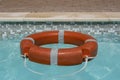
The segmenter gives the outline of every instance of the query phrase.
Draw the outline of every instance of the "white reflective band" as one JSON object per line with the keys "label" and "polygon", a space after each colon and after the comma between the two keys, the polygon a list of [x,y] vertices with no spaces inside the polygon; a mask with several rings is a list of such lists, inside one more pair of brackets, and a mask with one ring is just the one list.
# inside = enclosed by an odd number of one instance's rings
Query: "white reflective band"
{"label": "white reflective band", "polygon": [[23,40],[31,40],[33,43],[34,45],[35,41],[34,39],[30,37],[25,37],[27,38],[23,38]]}
{"label": "white reflective band", "polygon": [[58,61],[58,49],[56,48],[52,48],[50,54],[50,64],[53,65],[57,65]]}
{"label": "white reflective band", "polygon": [[58,34],[58,43],[64,43],[64,30],[60,30]]}
{"label": "white reflective band", "polygon": [[94,39],[87,39],[85,42],[85,43],[90,42],[98,42]]}

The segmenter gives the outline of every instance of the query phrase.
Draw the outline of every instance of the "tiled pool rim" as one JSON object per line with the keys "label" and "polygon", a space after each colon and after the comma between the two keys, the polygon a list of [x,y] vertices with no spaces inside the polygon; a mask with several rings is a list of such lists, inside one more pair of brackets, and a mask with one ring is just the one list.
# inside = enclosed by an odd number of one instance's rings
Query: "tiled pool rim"
{"label": "tiled pool rim", "polygon": [[10,21],[10,22],[14,21],[12,22],[17,21],[42,21],[40,22],[45,21],[53,21],[57,22],[62,21],[92,21],[90,22],[95,21],[93,22],[102,21],[120,21],[120,12],[0,12],[0,21]]}
{"label": "tiled pool rim", "polygon": [[12,39],[17,40],[21,40],[21,39],[29,34],[35,33],[38,32],[46,31],[55,30],[67,30],[71,31],[80,32],[87,34],[93,35],[95,38],[100,37],[102,38],[99,38],[99,41],[108,41],[108,38],[110,38],[109,41],[115,42],[119,42],[120,40],[120,21],[116,22],[45,22],[29,21],[25,21],[23,22],[0,22],[0,41],[1,39],[8,40],[6,39],[14,40]]}

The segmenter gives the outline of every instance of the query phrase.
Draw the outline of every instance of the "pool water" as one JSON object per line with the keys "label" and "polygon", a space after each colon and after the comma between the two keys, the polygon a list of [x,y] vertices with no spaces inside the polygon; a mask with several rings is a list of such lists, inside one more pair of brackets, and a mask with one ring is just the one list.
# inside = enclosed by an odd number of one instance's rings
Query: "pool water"
{"label": "pool water", "polygon": [[[70,76],[58,77],[58,75],[70,74],[80,69],[84,64],[84,63],[80,65],[72,66],[64,66],[48,65],[38,64],[33,62],[27,61],[27,65],[34,70],[43,73],[47,75],[38,75],[31,72],[27,70],[24,66],[23,62],[23,58],[21,58],[20,53],[20,49],[19,44],[20,40],[0,40],[0,80],[118,80],[120,79],[119,74],[120,76],[120,61],[119,63],[120,57],[120,41],[114,42],[111,38],[113,37],[109,37],[109,39],[102,41],[99,40],[102,38],[97,37],[98,43],[98,54],[96,58],[91,61],[88,62],[88,65],[85,70],[82,71],[76,74],[74,74]],[[64,47],[75,47],[74,45],[70,45],[58,44],[59,48]],[[53,48],[58,45],[55,44],[53,45],[46,45],[43,47],[51,47]]]}

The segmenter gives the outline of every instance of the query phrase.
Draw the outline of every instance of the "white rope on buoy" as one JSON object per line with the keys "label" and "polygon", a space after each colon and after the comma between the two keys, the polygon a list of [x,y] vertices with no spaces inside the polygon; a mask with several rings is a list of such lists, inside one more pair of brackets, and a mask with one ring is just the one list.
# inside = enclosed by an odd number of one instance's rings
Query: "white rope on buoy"
{"label": "white rope on buoy", "polygon": [[29,40],[33,42],[33,44],[35,44],[35,40],[34,39],[30,37],[27,37],[22,39],[23,40]]}
{"label": "white rope on buoy", "polygon": [[[93,59],[95,57],[90,57],[86,56],[85,61],[85,62],[82,68],[81,68],[77,71],[67,74],[62,75],[58,75],[57,77],[61,77],[70,76],[78,73],[82,71],[87,67],[88,61],[89,59]],[[38,72],[32,69],[27,66],[27,57],[25,55],[21,55],[24,57],[24,67],[29,71],[35,74],[40,75],[49,75],[47,74],[43,74],[45,73]]]}
{"label": "white rope on buoy", "polygon": [[24,58],[24,67],[29,71],[35,74],[40,75],[44,75],[44,73],[41,73],[33,70],[27,66],[27,59],[26,55],[22,55]]}
{"label": "white rope on buoy", "polygon": [[61,75],[58,76],[60,77],[71,76],[78,73],[82,71],[87,67],[88,61],[89,59],[93,59],[95,57],[90,57],[86,56],[85,61],[85,62],[82,68],[81,68],[77,71],[73,72],[69,74]]}

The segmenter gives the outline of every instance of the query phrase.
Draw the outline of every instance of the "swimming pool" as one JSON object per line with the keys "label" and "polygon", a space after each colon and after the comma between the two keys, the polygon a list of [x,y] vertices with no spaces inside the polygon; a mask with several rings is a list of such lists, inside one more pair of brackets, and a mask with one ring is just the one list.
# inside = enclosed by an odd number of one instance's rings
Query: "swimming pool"
{"label": "swimming pool", "polygon": [[[118,80],[120,79],[119,75],[120,73],[120,62],[119,64],[120,56],[119,58],[120,54],[120,23],[118,22],[60,22],[62,23],[57,22],[53,23],[55,22],[0,22],[0,79],[3,80],[114,80]],[[81,32],[92,35],[93,36],[97,39],[99,48],[98,49],[98,53],[97,57],[88,63],[88,65],[85,70],[82,71],[76,74],[69,76],[59,77],[56,75],[60,75],[72,73],[80,69],[84,64],[73,66],[57,66],[53,65],[51,66],[40,64],[34,63],[29,61],[27,62],[28,66],[34,70],[47,74],[50,74],[48,75],[37,75],[28,71],[24,66],[23,64],[23,60],[20,56],[19,43],[22,38],[27,35],[36,32],[40,32],[45,30],[69,30],[79,32]],[[68,45],[60,45],[60,47],[72,47],[74,46]],[[52,45],[47,45],[50,46]]]}

